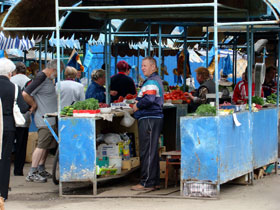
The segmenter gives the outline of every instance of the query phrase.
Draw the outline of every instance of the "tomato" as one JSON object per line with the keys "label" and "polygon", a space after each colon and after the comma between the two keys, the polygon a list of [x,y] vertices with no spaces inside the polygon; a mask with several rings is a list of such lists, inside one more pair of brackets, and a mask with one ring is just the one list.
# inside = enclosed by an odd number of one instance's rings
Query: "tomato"
{"label": "tomato", "polygon": [[134,96],[131,94],[127,94],[125,98],[126,99],[131,100],[129,99],[133,99]]}
{"label": "tomato", "polygon": [[123,102],[124,98],[123,96],[119,96],[118,100],[119,102]]}
{"label": "tomato", "polygon": [[186,101],[189,105],[191,103],[191,99],[186,99]]}
{"label": "tomato", "polygon": [[137,92],[134,96],[133,94],[133,98],[136,98],[137,96]]}

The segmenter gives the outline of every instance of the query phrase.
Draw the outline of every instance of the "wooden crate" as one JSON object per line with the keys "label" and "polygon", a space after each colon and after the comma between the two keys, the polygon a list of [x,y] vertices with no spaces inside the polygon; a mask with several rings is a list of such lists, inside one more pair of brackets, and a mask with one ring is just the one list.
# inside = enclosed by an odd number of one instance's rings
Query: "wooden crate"
{"label": "wooden crate", "polygon": [[35,149],[37,145],[38,135],[38,133],[36,132],[29,132],[27,145],[26,154],[26,160],[24,161],[28,162],[32,162],[32,156],[33,152]]}

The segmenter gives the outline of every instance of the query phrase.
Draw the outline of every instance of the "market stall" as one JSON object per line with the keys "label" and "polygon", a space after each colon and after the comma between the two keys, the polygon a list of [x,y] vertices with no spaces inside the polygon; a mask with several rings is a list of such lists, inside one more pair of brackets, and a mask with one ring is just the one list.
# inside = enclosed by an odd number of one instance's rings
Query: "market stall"
{"label": "market stall", "polygon": [[[220,185],[234,179],[248,174],[247,183],[252,183],[254,178],[253,173],[254,169],[274,163],[276,164],[278,160],[278,135],[277,131],[278,121],[278,108],[270,108],[254,112],[242,112],[232,115],[223,116],[193,117],[185,117],[181,118],[182,163],[182,172],[181,177],[182,185],[181,194],[185,196],[208,197],[214,197],[218,195],[220,191]],[[196,190],[194,186],[201,186],[201,190]],[[265,127],[263,122],[267,122]]]}
{"label": "market stall", "polygon": [[[187,189],[200,188],[204,183],[211,193],[206,196],[218,195],[220,183],[221,184],[245,174],[252,173],[253,168],[275,161],[275,134],[268,138],[270,142],[266,152],[262,158],[263,162],[259,161],[259,154],[258,150],[261,146],[262,140],[261,135],[253,136],[253,129],[259,130],[260,124],[260,119],[274,115],[270,118],[272,133],[277,130],[274,116],[278,114],[278,109],[263,110],[258,113],[251,113],[251,96],[249,95],[249,112],[237,113],[236,117],[241,125],[233,121],[235,115],[222,116],[218,115],[219,106],[218,87],[218,62],[215,62],[216,104],[217,116],[196,118],[192,117],[182,118],[180,125],[176,124],[176,128],[181,127],[181,149],[182,153],[181,192],[182,196],[188,196]],[[267,6],[273,10],[275,20],[248,21],[248,12],[253,5],[234,1],[214,1],[210,3],[203,3],[199,0],[191,3],[167,1],[161,4],[156,1],[147,2],[125,1],[119,2],[115,1],[101,6],[98,2],[83,1],[83,6],[76,7],[68,6],[59,6],[58,0],[55,1],[56,18],[57,58],[60,59],[60,46],[58,41],[60,37],[59,13],[63,11],[76,11],[88,13],[91,18],[105,20],[106,24],[102,31],[105,35],[105,47],[106,87],[110,86],[110,76],[111,50],[111,32],[111,18],[136,19],[135,23],[140,20],[149,17],[148,35],[148,55],[151,55],[151,24],[159,24],[159,46],[161,46],[161,24],[169,24],[166,19],[170,18],[178,25],[184,27],[184,53],[187,49],[187,27],[195,25],[214,26],[214,36],[215,60],[218,61],[218,27],[236,25],[279,24],[279,13],[277,5],[273,6],[272,1],[257,1],[261,7],[254,11],[257,15],[262,15]],[[64,117],[58,114],[59,126],[59,141],[62,146],[70,140],[78,141],[73,145],[66,144],[59,155],[63,160],[61,164],[62,182],[90,180],[96,185],[96,147],[95,143],[97,124],[97,120],[89,118]],[[248,41],[248,61],[249,65],[248,78],[251,78],[253,58],[251,51],[253,43]],[[109,91],[107,87],[106,102],[110,103]],[[186,78],[186,65],[184,61],[184,82]],[[161,64],[161,50],[159,50],[159,67]],[[81,150],[81,146],[86,144],[89,140],[87,148]],[[90,162],[79,162],[82,157]],[[58,71],[58,85],[60,81],[60,71]],[[77,164],[82,170],[76,170]],[[61,111],[60,102],[57,109]],[[58,61],[58,70],[61,65]],[[248,180],[253,180],[251,175]],[[88,159],[86,153],[90,153]],[[194,186],[188,186],[189,182]],[[234,22],[225,23],[229,20]],[[249,28],[247,26],[249,39]],[[229,157],[229,152],[233,153]],[[53,28],[44,30],[53,30]]]}

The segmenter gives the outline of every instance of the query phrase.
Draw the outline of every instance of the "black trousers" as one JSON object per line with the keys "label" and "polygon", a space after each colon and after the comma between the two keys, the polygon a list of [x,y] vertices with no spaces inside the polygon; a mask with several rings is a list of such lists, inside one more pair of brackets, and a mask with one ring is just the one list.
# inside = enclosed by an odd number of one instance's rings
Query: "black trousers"
{"label": "black trousers", "polygon": [[146,187],[152,187],[160,184],[160,177],[159,158],[158,151],[159,137],[162,129],[163,123],[163,118],[145,118],[139,120],[138,123],[140,151],[141,174],[140,184]]}
{"label": "black trousers", "polygon": [[18,174],[17,175],[23,174],[23,169],[25,162],[26,154],[26,150],[28,138],[29,128],[27,127],[17,127],[16,130],[16,138],[15,151],[14,170],[14,174]]}
{"label": "black trousers", "polygon": [[11,156],[13,145],[13,144],[15,137],[15,131],[4,131],[3,135],[2,152],[2,156],[0,162],[0,196],[7,200],[8,197],[8,191],[10,176]]}

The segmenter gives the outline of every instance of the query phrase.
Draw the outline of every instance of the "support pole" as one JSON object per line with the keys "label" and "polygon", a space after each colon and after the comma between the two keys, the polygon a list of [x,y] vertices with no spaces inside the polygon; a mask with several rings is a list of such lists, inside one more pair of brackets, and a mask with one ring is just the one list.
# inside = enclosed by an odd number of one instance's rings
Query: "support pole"
{"label": "support pole", "polygon": [[42,71],[42,41],[40,41],[39,46],[39,71]]}
{"label": "support pole", "polygon": [[26,66],[27,59],[26,58],[26,53],[27,55],[26,50],[24,50],[24,57],[23,61]]}
{"label": "support pole", "polygon": [[151,24],[149,24],[148,27],[148,50],[147,48],[148,52],[148,54],[147,52],[148,56],[151,56]]}
{"label": "support pole", "polygon": [[277,72],[278,76],[277,77],[277,104],[278,114],[279,112],[279,83],[280,67],[280,32],[278,32],[278,60],[277,67],[278,65]]}
{"label": "support pole", "polygon": [[208,64],[209,54],[209,30],[208,32],[209,29],[207,25],[207,35],[206,50],[206,68],[208,68]]}
{"label": "support pole", "polygon": [[252,68],[254,64],[254,47],[253,49],[254,41],[254,35],[252,31],[253,26],[251,26],[250,31],[250,64],[249,69],[248,86],[248,94],[249,104],[252,104],[252,90],[253,92],[252,87],[252,73],[253,69]]}
{"label": "support pole", "polygon": [[234,84],[238,83],[237,82],[237,59],[238,55],[237,48],[237,40],[235,37],[235,45],[234,43],[235,51],[235,60],[234,61],[235,65],[234,65],[235,79]]}
{"label": "support pole", "polygon": [[187,28],[185,25],[184,30],[184,55],[185,59],[183,65],[183,89],[185,93],[186,91],[186,76],[187,66],[186,68],[187,60]]}
{"label": "support pole", "polygon": [[47,58],[48,44],[48,40],[46,37],[45,42],[45,69],[47,65]]}
{"label": "support pole", "polygon": [[140,49],[138,46],[137,53],[137,65],[136,76],[136,80],[138,86],[139,83],[139,79],[140,65]]}
{"label": "support pole", "polygon": [[162,59],[161,51],[162,47],[161,49],[162,39],[162,27],[163,26],[159,25],[159,39],[158,48],[159,46],[158,51],[158,72],[162,79],[164,79],[164,76],[161,71],[161,67]]}
{"label": "support pole", "polygon": [[[59,4],[59,0],[55,0],[56,22],[56,43],[57,67],[57,92],[58,110],[58,128],[59,128],[60,120],[60,112],[61,108],[60,97],[60,67],[60,33],[59,16],[59,9],[58,11]],[[60,139],[60,132],[58,131],[59,141]],[[61,191],[60,194],[62,193]],[[57,129],[59,130],[61,129]]]}
{"label": "support pole", "polygon": [[[250,31],[249,26],[247,26],[247,30],[246,34],[247,38],[247,77],[249,81],[250,73],[251,59],[251,51],[250,46],[251,48],[250,39]],[[249,91],[248,96],[249,96],[251,95],[250,86],[249,82],[248,83],[248,93]],[[251,113],[251,98],[249,97],[249,110]]]}
{"label": "support pole", "polygon": [[119,73],[118,72],[117,68],[118,56],[118,47],[119,46],[115,45],[115,66],[114,64],[115,70],[115,74]]}
{"label": "support pole", "polygon": [[215,82],[216,100],[216,113],[218,116],[219,106],[219,97],[218,80],[218,0],[214,0],[214,39],[215,57]]}

